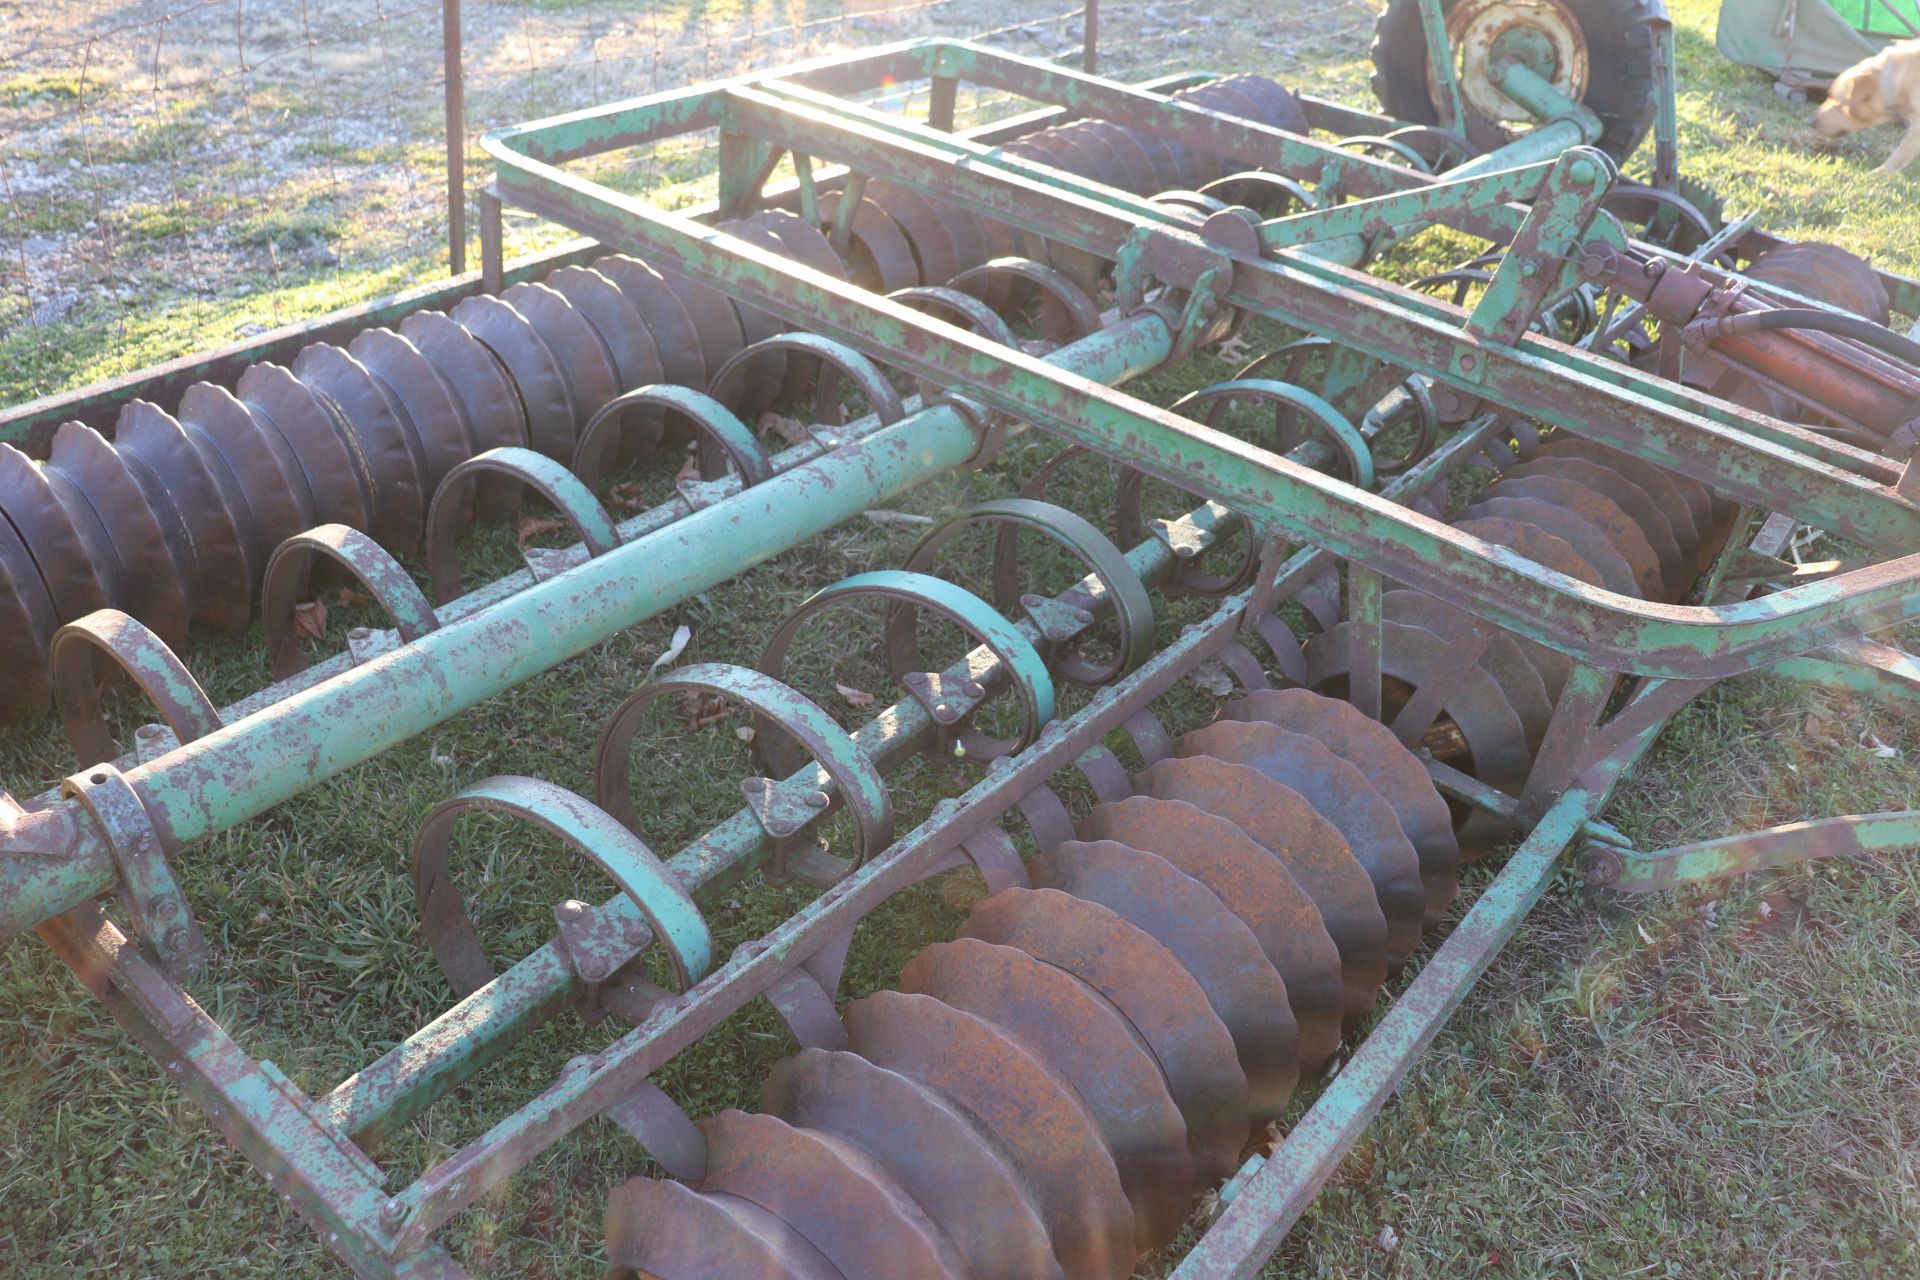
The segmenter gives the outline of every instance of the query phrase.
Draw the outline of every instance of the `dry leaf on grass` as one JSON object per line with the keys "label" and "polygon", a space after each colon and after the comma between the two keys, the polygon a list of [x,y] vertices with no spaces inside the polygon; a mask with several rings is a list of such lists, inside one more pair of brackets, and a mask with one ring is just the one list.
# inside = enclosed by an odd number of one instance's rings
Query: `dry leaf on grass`
{"label": "dry leaf on grass", "polygon": [[760,417],[757,424],[761,435],[771,433],[776,434],[789,445],[802,444],[810,438],[807,427],[797,419],[778,414],[772,411],[766,411]]}
{"label": "dry leaf on grass", "polygon": [[343,587],[336,591],[333,597],[336,607],[351,608],[373,603],[373,597],[366,593],[350,588]]}
{"label": "dry leaf on grass", "polygon": [[697,450],[689,452],[686,459],[676,473],[674,479],[676,486],[683,482],[697,482],[702,479]]}
{"label": "dry leaf on grass", "polygon": [[294,626],[297,634],[316,640],[323,639],[326,635],[328,624],[328,611],[324,604],[318,599],[294,605]]}
{"label": "dry leaf on grass", "polygon": [[1239,364],[1246,360],[1251,352],[1251,345],[1244,336],[1236,335],[1219,343],[1215,349],[1215,354],[1222,360],[1230,363]]}
{"label": "dry leaf on grass", "polygon": [[865,517],[871,522],[879,524],[933,524],[933,518],[927,515],[876,508],[864,512]]}
{"label": "dry leaf on grass", "polygon": [[847,685],[836,683],[836,689],[843,699],[851,706],[858,708],[863,708],[873,705],[876,700],[875,695]]}
{"label": "dry leaf on grass", "polygon": [[681,718],[691,729],[703,729],[731,716],[733,712],[731,705],[720,695],[706,691],[691,691],[682,695],[679,701],[679,713]]}
{"label": "dry leaf on grass", "polygon": [[614,507],[626,510],[644,510],[647,504],[641,492],[641,483],[636,480],[616,485],[609,493],[610,502]]}
{"label": "dry leaf on grass", "polygon": [[547,533],[556,532],[568,528],[567,522],[558,518],[542,517],[525,517],[516,524],[516,535],[519,546],[524,549],[534,537]]}

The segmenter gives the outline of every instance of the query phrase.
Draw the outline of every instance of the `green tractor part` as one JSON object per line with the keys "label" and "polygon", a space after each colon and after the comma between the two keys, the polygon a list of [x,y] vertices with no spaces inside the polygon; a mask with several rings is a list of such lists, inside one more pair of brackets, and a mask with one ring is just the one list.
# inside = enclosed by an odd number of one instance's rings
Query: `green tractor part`
{"label": "green tractor part", "polygon": [[[1877,636],[1920,615],[1920,349],[1887,325],[1920,313],[1920,286],[1828,245],[1781,243],[1680,185],[1672,153],[1671,34],[1656,6],[1427,0],[1382,18],[1383,116],[1331,104],[1250,75],[1124,83],[956,40],[909,41],[495,130],[479,274],[11,414],[0,458],[0,597],[16,715],[54,706],[72,749],[72,773],[36,798],[0,797],[0,939],[33,930],[357,1276],[394,1280],[467,1276],[441,1229],[596,1119],[627,1135],[637,1175],[611,1192],[603,1243],[614,1276],[719,1277],[1124,1277],[1177,1236],[1199,1196],[1221,1206],[1170,1274],[1253,1277],[1559,874],[1624,894],[1920,843],[1920,813],[1862,814],[1648,852],[1603,820],[1607,802],[1678,710],[1718,681],[1763,671],[1913,706],[1916,660]],[[245,964],[200,917],[176,870],[204,843],[701,593],[961,469],[998,491],[936,521],[900,561],[868,564],[767,623],[758,652],[623,677],[586,695],[600,730],[587,788],[511,774],[453,786],[422,807],[411,848],[363,851],[405,867],[419,916],[405,932],[444,972],[445,1008],[344,1078],[310,1090],[250,1051],[189,990],[208,965]],[[738,801],[677,851],[645,834],[675,796],[652,747],[663,713],[714,704],[741,725]],[[979,878],[988,894],[881,991],[844,998],[856,925],[908,887],[950,871]],[[692,1115],[663,1068],[762,998],[793,1042],[751,1109]],[[501,946],[458,834],[492,820],[520,857],[559,847],[579,878],[533,946]],[[717,201],[675,212],[613,187],[590,161],[699,135],[715,138]],[[524,496],[552,508],[577,539],[488,584],[462,574],[468,526],[509,516]],[[218,708],[178,652],[193,626],[242,631],[259,616],[275,683]],[[535,1080],[419,1170],[382,1164],[396,1130],[464,1107],[476,1080]],[[388,617],[322,657],[296,626],[314,572],[344,575]],[[1233,376],[1163,406],[1123,388],[1231,337],[1286,332]],[[849,713],[797,657],[820,634],[885,661],[892,702]],[[796,887],[795,908],[756,937],[723,945],[726,896],[749,880]],[[588,238],[531,262],[502,261],[498,220],[511,204]],[[1440,228],[1475,256],[1409,284],[1395,268]],[[103,674],[156,708],[128,746],[110,732]],[[1855,559],[1796,565],[1785,549],[1805,526],[1848,538]],[[976,592],[954,581],[959,538],[993,534],[992,575]],[[955,105],[975,91],[1023,99],[1024,114],[961,130]],[[616,518],[616,484],[634,472],[672,480],[668,501]],[[923,761],[952,783],[938,803],[910,808],[897,774]],[[1025,432],[1061,446],[1037,473],[1010,475],[1006,442]],[[1650,130],[1662,151],[1653,183],[1623,182],[1618,164]],[[1450,930],[1464,862],[1501,863]],[[870,92],[925,85],[924,114],[877,110]],[[1040,542],[1073,568],[1047,587],[1020,549]],[[556,1070],[526,1067],[534,1035],[577,1052]],[[769,408],[793,420],[778,448],[755,429]],[[1107,467],[1091,504],[1062,477]],[[965,638],[936,656],[923,623]]]}

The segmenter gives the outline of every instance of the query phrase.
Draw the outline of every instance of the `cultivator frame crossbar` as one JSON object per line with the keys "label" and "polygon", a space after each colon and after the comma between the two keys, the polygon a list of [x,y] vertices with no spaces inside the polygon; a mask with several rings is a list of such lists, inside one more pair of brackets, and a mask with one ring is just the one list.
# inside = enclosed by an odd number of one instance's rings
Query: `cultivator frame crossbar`
{"label": "cultivator frame crossbar", "polygon": [[[613,526],[589,490],[555,463],[499,453],[455,469],[460,484],[491,468],[537,483],[586,543],[462,597],[451,559],[435,560],[437,608],[372,544],[334,526],[295,548],[344,563],[394,614],[395,630],[356,637],[351,651],[218,713],[163,645],[125,638],[115,650],[170,720],[130,757],[92,764],[31,806],[0,798],[0,936],[34,927],[350,1266],[366,1277],[462,1276],[434,1232],[588,1119],[612,1117],[673,1173],[703,1169],[701,1138],[647,1076],[749,1001],[766,995],[804,1045],[845,1045],[832,1004],[853,924],[892,895],[945,867],[971,863],[995,891],[1027,883],[1000,819],[1018,809],[1045,850],[1073,832],[1047,781],[1071,765],[1110,803],[1131,789],[1106,741],[1125,731],[1149,764],[1172,751],[1148,705],[1205,662],[1220,660],[1249,691],[1268,682],[1243,640],[1259,636],[1289,675],[1305,672],[1276,607],[1344,571],[1349,700],[1414,745],[1450,694],[1439,671],[1396,718],[1387,695],[1388,584],[1414,588],[1469,615],[1469,648],[1504,633],[1566,656],[1565,680],[1526,772],[1503,790],[1428,756],[1436,785],[1520,841],[1503,868],[1285,1140],[1225,1183],[1222,1213],[1178,1267],[1180,1277],[1253,1275],[1548,886],[1572,848],[1592,881],[1629,891],[1910,841],[1915,815],[1876,815],[1645,855],[1598,819],[1604,804],[1675,711],[1713,681],[1763,668],[1903,699],[1919,688],[1906,655],[1860,638],[1920,614],[1920,520],[1903,463],[1859,442],[1896,433],[1886,404],[1914,409],[1915,371],[1845,333],[1756,332],[1721,350],[1787,390],[1871,383],[1833,412],[1854,435],[1796,425],[1532,330],[1582,285],[1614,289],[1669,323],[1676,369],[1680,326],[1733,314],[1659,286],[1663,276],[1763,309],[1821,307],[1709,262],[1742,255],[1743,226],[1683,254],[1631,239],[1604,207],[1618,180],[1592,115],[1519,60],[1499,65],[1500,87],[1540,121],[1505,147],[1434,176],[1399,136],[1344,146],[966,42],[929,39],[597,109],[490,134],[498,172],[489,217],[508,202],[719,289],[795,327],[872,394],[874,415],[688,489],[684,500]],[[1052,525],[1093,571],[1056,601],[1029,598],[1021,625],[915,569],[861,575],[806,606],[859,595],[951,617],[982,644],[953,669],[903,678],[912,695],[848,736],[778,680],[778,641],[761,670],[701,665],[655,679],[623,709],[603,740],[601,808],[533,779],[490,779],[430,815],[414,857],[428,940],[464,999],[317,1099],[244,1050],[186,994],[182,976],[206,955],[168,858],[942,471],[985,465],[1009,432],[1032,426],[1207,500],[1118,557],[1050,507],[1002,503],[990,518]],[[720,218],[781,201],[818,223],[881,180],[1113,267],[1114,318],[1039,356],[953,300],[889,297],[567,172],[571,162],[705,129],[720,130]],[[1656,603],[1586,582],[1442,521],[1426,494],[1504,447],[1521,416],[1660,465],[1740,507],[1695,604]],[[1283,456],[1113,389],[1186,355],[1250,314],[1297,328],[1426,383],[1456,433],[1374,489],[1368,438],[1319,396],[1250,383],[1329,424],[1326,437]],[[793,737],[815,761],[747,781],[744,808],[674,857],[657,859],[622,820],[631,724],[649,699],[690,689],[732,697]],[[951,132],[959,85],[998,90],[1190,146],[1314,192],[1309,207],[1266,218],[1210,200],[1138,196]],[[497,976],[479,955],[443,862],[451,827],[473,809],[516,815],[559,836],[622,886],[604,905],[561,904],[556,939]],[[635,1025],[407,1187],[393,1188],[369,1153],[382,1133],[422,1113],[531,1029],[573,1006]],[[1176,585],[1197,553],[1238,528],[1259,551],[1251,582],[1155,654],[1136,646],[1079,712],[1056,716],[1049,670],[1094,620],[1114,615],[1152,635],[1141,585]],[[1361,271],[1386,246],[1437,224],[1506,250],[1470,310]],[[829,886],[769,935],[718,958],[697,903],[756,870]],[[973,787],[898,836],[882,773],[915,754],[958,744],[993,761]],[[1777,559],[1779,520],[1744,538],[1757,512],[1843,534],[1881,559],[1803,573]],[[879,113],[842,95],[914,79],[932,82],[929,123]],[[1027,731],[996,748],[970,727],[973,709],[1001,695],[1022,703]],[[827,862],[806,838],[815,817],[843,809],[858,830],[853,860]],[[1309,101],[1313,123],[1375,136],[1394,123]],[[946,391],[890,404],[873,361]],[[657,941],[677,976],[673,991],[645,983],[636,964]],[[268,567],[269,638],[293,603]],[[98,711],[68,683],[63,715],[83,730]],[[1882,278],[1901,311],[1920,311],[1912,282]],[[798,176],[771,197],[766,182],[785,155]],[[123,924],[95,900],[119,891]]]}

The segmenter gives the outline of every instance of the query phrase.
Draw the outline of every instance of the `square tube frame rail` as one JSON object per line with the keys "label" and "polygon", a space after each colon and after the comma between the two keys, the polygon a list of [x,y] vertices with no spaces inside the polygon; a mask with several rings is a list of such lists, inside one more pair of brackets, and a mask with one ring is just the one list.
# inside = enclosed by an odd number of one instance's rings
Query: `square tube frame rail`
{"label": "square tube frame rail", "polygon": [[[1675,709],[1710,681],[1788,659],[1834,664],[1859,637],[1920,613],[1920,511],[1894,489],[1899,469],[1879,458],[1545,339],[1507,334],[1570,283],[1579,244],[1594,237],[1625,245],[1618,227],[1590,210],[1613,174],[1579,110],[1535,93],[1550,119],[1493,158],[1440,179],[1047,63],[934,39],[580,113],[489,135],[500,195],[622,250],[642,253],[956,392],[902,420],[513,594],[497,595],[437,631],[264,701],[204,738],[75,784],[122,786],[144,821],[132,844],[164,854],[244,820],[725,577],[973,455],[988,414],[1001,412],[1224,504],[1291,556],[1131,675],[768,936],[733,959],[410,1186],[396,1191],[356,1139],[432,1100],[488,1058],[474,1028],[523,1026],[562,1008],[571,987],[543,948],[323,1099],[311,1099],[269,1063],[254,1061],[91,900],[116,883],[113,833],[66,799],[23,810],[0,795],[0,936],[31,924],[352,1268],[366,1277],[464,1276],[432,1232],[552,1142],[628,1094],[657,1065],[802,960],[807,946],[963,849],[1029,788],[1096,746],[1111,724],[1234,640],[1250,613],[1344,557],[1365,580],[1384,574],[1578,659],[1561,734],[1592,728],[1597,749],[1516,801],[1434,768],[1443,785],[1531,830],[1500,874],[1278,1151],[1228,1184],[1226,1211],[1177,1274],[1251,1276],[1544,891],[1573,841],[1609,838],[1596,814]],[[1108,386],[1180,357],[1228,306],[1305,328],[1481,401],[1628,449],[1750,503],[1833,528],[1895,558],[1756,597],[1689,607],[1647,604],[1577,582],[1396,504],[1474,452],[1498,419],[1488,415],[1380,495],[1364,491],[1115,391]],[[1136,308],[1116,325],[1038,360],[564,172],[567,161],[709,127],[723,131],[722,214],[753,204],[780,151],[847,166],[846,182],[880,176],[1117,262]],[[1151,131],[1313,184],[1352,203],[1269,223],[1235,240],[1155,203],[826,95],[919,78],[971,82]],[[1373,240],[1433,222],[1540,251],[1556,268],[1541,285],[1501,279],[1472,314],[1353,271]],[[704,840],[673,861],[691,884],[756,866],[761,842],[737,822],[737,859],[720,869]],[[1609,722],[1600,713],[1620,674],[1641,679]],[[1149,277],[1174,301],[1148,300]],[[408,1063],[438,1047],[441,1065]]]}

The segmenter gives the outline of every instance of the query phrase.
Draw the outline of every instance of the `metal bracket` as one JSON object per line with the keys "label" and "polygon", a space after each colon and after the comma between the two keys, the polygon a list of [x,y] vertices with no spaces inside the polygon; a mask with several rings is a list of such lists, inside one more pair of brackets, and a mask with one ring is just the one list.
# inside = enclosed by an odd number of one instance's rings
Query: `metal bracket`
{"label": "metal bracket", "polygon": [[[1232,275],[1232,259],[1195,232],[1169,226],[1139,226],[1130,233],[1119,249],[1114,272],[1114,296],[1123,315],[1151,309],[1163,317],[1173,332],[1172,349],[1162,367],[1181,362],[1208,339],[1224,305]],[[1148,298],[1157,285],[1169,290],[1171,296]]]}
{"label": "metal bracket", "polygon": [[210,957],[210,950],[194,918],[192,910],[166,860],[143,803],[116,767],[103,763],[63,781],[63,794],[79,800],[98,822],[119,875],[118,887],[135,929],[159,963],[170,970],[190,972],[200,969]]}
{"label": "metal bracket", "polygon": [[[1575,147],[1562,154],[1540,186],[1531,211],[1510,244],[1493,279],[1467,321],[1466,336],[1477,341],[1511,346],[1523,336],[1549,301],[1578,284],[1578,256],[1587,233],[1619,174],[1609,155],[1593,147]],[[1477,383],[1486,368],[1469,350],[1456,355],[1453,371]]]}

